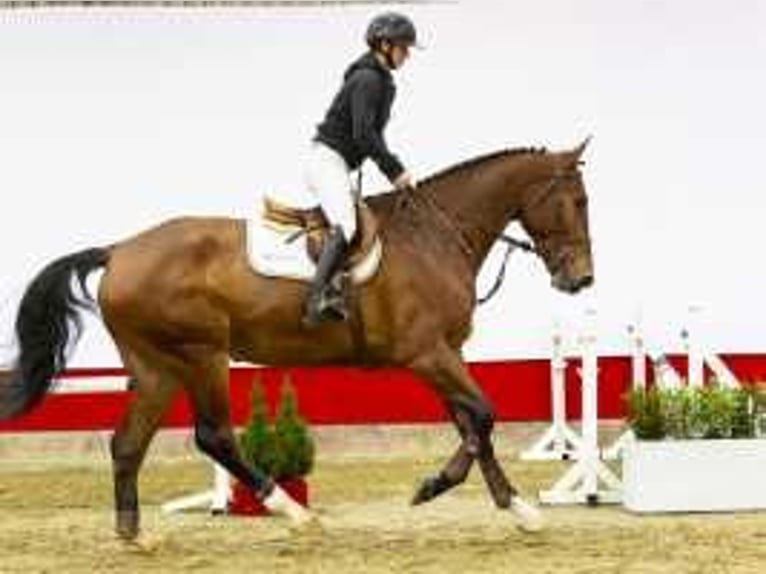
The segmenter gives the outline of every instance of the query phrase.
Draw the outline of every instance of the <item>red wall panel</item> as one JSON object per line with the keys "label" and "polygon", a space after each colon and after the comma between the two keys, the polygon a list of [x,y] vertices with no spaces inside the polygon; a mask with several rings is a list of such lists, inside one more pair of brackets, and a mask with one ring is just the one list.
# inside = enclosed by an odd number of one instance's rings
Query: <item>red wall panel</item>
{"label": "red wall panel", "polygon": [[[327,368],[234,368],[231,372],[231,391],[232,418],[235,424],[242,424],[248,416],[250,384],[256,375],[263,381],[270,408],[274,409],[282,381],[288,376],[296,390],[301,412],[312,424],[351,424],[432,422],[447,420],[439,399],[427,386],[407,371],[396,369]],[[550,369],[548,361],[531,359],[471,363],[470,372],[489,398],[500,421],[547,420],[550,416]],[[131,392],[50,393],[37,410],[12,421],[0,422],[0,431],[65,430],[111,429],[117,424],[131,400]],[[631,365],[629,357],[600,357],[599,362],[599,417],[618,418],[623,416],[623,397],[630,384]],[[741,381],[766,381],[766,355],[721,355],[723,360]],[[570,418],[579,418],[581,411],[580,399],[579,360],[568,361],[566,372],[567,411]],[[164,418],[164,427],[188,427],[192,420],[190,406],[180,393]],[[120,369],[81,369],[67,373],[60,385],[74,379],[125,375]],[[685,357],[671,356],[671,363],[683,373],[686,367]]]}

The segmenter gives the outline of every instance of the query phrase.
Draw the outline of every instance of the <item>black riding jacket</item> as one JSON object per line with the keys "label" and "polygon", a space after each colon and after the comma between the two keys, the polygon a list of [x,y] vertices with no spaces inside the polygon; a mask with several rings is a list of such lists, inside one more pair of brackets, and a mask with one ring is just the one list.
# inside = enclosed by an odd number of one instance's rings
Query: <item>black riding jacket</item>
{"label": "black riding jacket", "polygon": [[318,125],[315,139],[329,146],[342,156],[351,170],[358,168],[367,157],[371,158],[390,181],[394,181],[404,170],[402,163],[387,147],[383,133],[389,119],[391,106],[395,97],[396,89],[391,72],[381,64],[372,52],[368,52],[359,58],[349,66],[344,75],[343,85],[333,101],[323,121]]}

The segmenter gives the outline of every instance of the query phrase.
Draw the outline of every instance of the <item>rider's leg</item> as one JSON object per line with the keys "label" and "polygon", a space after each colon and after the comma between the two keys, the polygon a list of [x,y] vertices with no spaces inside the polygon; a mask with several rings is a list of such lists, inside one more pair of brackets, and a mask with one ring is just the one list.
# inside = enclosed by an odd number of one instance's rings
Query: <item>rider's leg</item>
{"label": "rider's leg", "polygon": [[356,231],[356,225],[357,221],[353,187],[349,169],[342,156],[329,147],[319,142],[314,142],[306,161],[305,180],[307,189],[316,199],[331,225],[340,226],[348,243],[352,240]]}
{"label": "rider's leg", "polygon": [[342,299],[331,285],[332,277],[341,265],[348,244],[352,239],[356,231],[356,214],[349,171],[345,162],[339,154],[324,144],[314,142],[308,159],[306,173],[306,181],[308,189],[317,199],[332,228],[319,259],[315,277],[309,293],[304,318],[305,324],[312,325],[324,319],[345,319],[346,313]]}
{"label": "rider's leg", "polygon": [[303,320],[306,325],[313,325],[325,320],[343,320],[347,317],[341,294],[330,285],[333,276],[341,265],[348,244],[340,227],[334,226],[329,233],[324,244],[316,269],[316,273],[309,292]]}

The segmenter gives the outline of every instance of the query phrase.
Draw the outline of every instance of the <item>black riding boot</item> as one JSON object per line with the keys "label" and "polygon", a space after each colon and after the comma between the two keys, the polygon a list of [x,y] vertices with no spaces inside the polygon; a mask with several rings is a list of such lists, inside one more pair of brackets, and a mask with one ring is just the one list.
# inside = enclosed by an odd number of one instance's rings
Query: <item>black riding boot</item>
{"label": "black riding boot", "polygon": [[341,321],[347,319],[347,312],[340,289],[332,284],[333,276],[341,264],[347,248],[347,242],[340,227],[335,225],[330,231],[325,242],[317,264],[316,272],[306,304],[303,323],[308,326],[312,326],[326,320]]}

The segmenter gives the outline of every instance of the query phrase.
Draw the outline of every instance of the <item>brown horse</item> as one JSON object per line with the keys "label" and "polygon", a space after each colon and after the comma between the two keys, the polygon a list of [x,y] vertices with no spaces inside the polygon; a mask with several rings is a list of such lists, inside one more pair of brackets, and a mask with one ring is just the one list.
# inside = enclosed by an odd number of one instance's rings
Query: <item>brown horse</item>
{"label": "brown horse", "polygon": [[428,501],[463,481],[476,459],[496,506],[516,512],[522,527],[531,530],[541,527],[539,512],[520,498],[496,459],[492,446],[493,410],[477,384],[469,377],[460,350],[469,335],[476,301],[475,278],[488,251],[510,221],[518,220],[532,239],[549,272],[553,287],[572,294],[593,283],[586,194],[578,167],[586,142],[571,151],[556,153],[531,149],[507,150],[470,160],[427,179],[415,190],[387,193],[369,198],[368,203],[379,222],[384,249],[380,270],[369,282],[355,289],[352,315],[348,323],[328,323],[309,329],[300,322],[307,285],[299,281],[264,277],[252,271],[246,253],[246,226],[243,221],[218,218],[185,218],[173,220],[112,246],[86,250],[55,260],[30,283],[19,307],[16,330],[20,350],[13,369],[0,378],[0,420],[25,413],[40,402],[55,377],[65,369],[68,352],[81,329],[80,310],[95,304],[83,285],[89,272],[105,266],[97,300],[104,321],[135,384],[132,401],[111,442],[114,478],[117,533],[129,541],[139,534],[137,475],[149,443],[173,394],[181,387],[189,395],[195,416],[195,436],[198,447],[250,487],[274,509],[301,523],[309,517],[260,471],[246,466],[240,458],[230,423],[228,372],[230,358],[271,365],[392,365],[410,368],[438,394],[463,439],[454,455],[438,473],[425,479],[414,495],[413,504]]}

